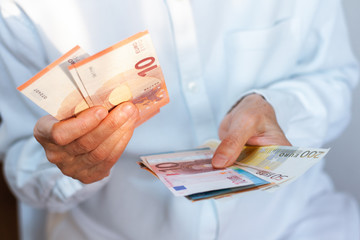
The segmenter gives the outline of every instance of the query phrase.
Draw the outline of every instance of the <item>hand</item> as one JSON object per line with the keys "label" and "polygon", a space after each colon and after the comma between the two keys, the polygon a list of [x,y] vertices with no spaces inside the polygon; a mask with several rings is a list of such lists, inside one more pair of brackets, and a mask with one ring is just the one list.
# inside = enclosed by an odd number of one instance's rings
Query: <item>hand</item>
{"label": "hand", "polygon": [[136,122],[139,116],[136,106],[131,103],[123,103],[109,112],[104,107],[93,107],[82,112],[77,116],[60,122],[48,115],[39,119],[34,129],[34,135],[37,140],[44,148],[49,161],[57,165],[63,174],[79,180],[84,183],[91,183],[100,180],[109,175],[111,169],[123,152],[132,136]]}
{"label": "hand", "polygon": [[286,145],[291,146],[290,142],[287,139],[277,122],[274,110],[270,104],[261,96],[257,94],[252,94],[245,97],[226,115],[221,124],[219,130],[219,137],[221,142],[216,151],[212,160],[212,165],[216,168],[224,168],[232,165],[240,154],[245,144],[250,145],[264,146],[269,145]]}

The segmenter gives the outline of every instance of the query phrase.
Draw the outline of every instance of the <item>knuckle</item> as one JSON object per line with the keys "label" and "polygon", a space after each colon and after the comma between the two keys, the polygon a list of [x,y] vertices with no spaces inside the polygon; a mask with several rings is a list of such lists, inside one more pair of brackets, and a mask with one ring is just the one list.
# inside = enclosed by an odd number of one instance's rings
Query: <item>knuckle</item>
{"label": "knuckle", "polygon": [[57,163],[61,162],[62,159],[57,152],[51,151],[46,151],[46,156],[49,162],[54,163],[52,164],[57,164]]}
{"label": "knuckle", "polygon": [[138,118],[132,118],[130,122],[130,127],[128,128],[132,131],[135,129],[137,121],[140,119]]}
{"label": "knuckle", "polygon": [[261,114],[259,114],[258,109],[250,109],[250,110],[245,112],[244,114],[244,118],[242,119],[244,119],[246,123],[250,124],[254,122],[260,118],[261,116]]}
{"label": "knuckle", "polygon": [[132,116],[131,117],[134,121],[135,123],[138,119],[139,121],[140,115],[138,108],[136,108]]}
{"label": "knuckle", "polygon": [[71,177],[75,176],[74,175],[74,169],[71,167],[69,167],[61,165],[57,165],[58,167],[64,175]]}
{"label": "knuckle", "polygon": [[230,135],[226,137],[222,142],[225,146],[227,146],[231,148],[235,148],[239,146],[241,146],[241,142],[240,142],[239,138],[238,138],[234,135]]}
{"label": "knuckle", "polygon": [[241,123],[244,127],[244,129],[252,129],[259,124],[262,120],[262,115],[260,114],[258,114],[257,110],[251,110],[253,111],[248,111],[244,113],[243,117],[241,119]]}
{"label": "knuckle", "polygon": [[108,128],[112,129],[116,130],[115,129],[119,128],[119,126],[121,126],[120,122],[121,122],[119,118],[117,117],[113,117],[115,116],[111,117],[107,120],[106,125],[107,123]]}
{"label": "knuckle", "polygon": [[33,134],[36,140],[40,143],[44,142],[42,140],[42,135],[39,130],[37,126],[35,126],[33,130]]}
{"label": "knuckle", "polygon": [[104,173],[104,177],[102,178],[108,177],[110,174],[110,170],[109,170]]}
{"label": "knuckle", "polygon": [[106,159],[107,159],[108,155],[108,153],[106,149],[106,147],[100,146],[94,150],[90,152],[90,155],[89,153],[91,159],[93,159],[95,163],[99,163],[97,162],[102,161]]}
{"label": "knuckle", "polygon": [[51,132],[51,138],[53,142],[57,145],[61,146],[65,146],[67,143],[67,142],[64,136],[63,131],[57,126],[59,125],[54,125],[54,126]]}
{"label": "knuckle", "polygon": [[89,123],[87,121],[83,120],[84,121],[79,121],[78,126],[78,127],[81,133],[82,132],[87,132],[89,128]]}
{"label": "knuckle", "polygon": [[82,154],[81,161],[88,167],[90,167],[95,165],[99,162],[96,161],[99,161],[92,156],[94,155],[91,155],[91,152],[83,155]]}
{"label": "knuckle", "polygon": [[92,166],[96,165],[105,160],[108,158],[108,154],[104,147],[100,147],[100,146],[94,150],[91,151],[84,155],[84,159],[83,160],[87,165]]}
{"label": "knuckle", "polygon": [[122,153],[120,153],[109,157],[105,160],[104,161],[103,170],[106,171],[110,171],[110,170],[115,164],[119,159]]}
{"label": "knuckle", "polygon": [[95,147],[95,141],[91,138],[90,137],[88,138],[76,140],[76,147],[78,151],[86,153],[92,151]]}
{"label": "knuckle", "polygon": [[88,169],[83,171],[75,178],[84,184],[88,184],[93,183],[100,180],[104,178],[104,176],[98,171],[95,173],[92,171]]}
{"label": "knuckle", "polygon": [[79,180],[81,183],[86,184],[90,184],[94,182],[95,181],[91,178],[87,176],[80,176],[75,179]]}

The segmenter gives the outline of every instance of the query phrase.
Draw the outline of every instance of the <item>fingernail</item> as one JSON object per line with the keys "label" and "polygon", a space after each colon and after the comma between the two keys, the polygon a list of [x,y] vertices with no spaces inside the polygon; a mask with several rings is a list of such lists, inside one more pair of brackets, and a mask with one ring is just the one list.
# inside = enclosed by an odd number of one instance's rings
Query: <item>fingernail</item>
{"label": "fingernail", "polygon": [[216,154],[213,158],[212,163],[213,167],[218,168],[224,168],[227,162],[228,162],[228,158],[225,155],[221,154]]}
{"label": "fingernail", "polygon": [[108,114],[108,111],[107,110],[103,108],[99,108],[95,113],[96,118],[100,121],[104,119]]}

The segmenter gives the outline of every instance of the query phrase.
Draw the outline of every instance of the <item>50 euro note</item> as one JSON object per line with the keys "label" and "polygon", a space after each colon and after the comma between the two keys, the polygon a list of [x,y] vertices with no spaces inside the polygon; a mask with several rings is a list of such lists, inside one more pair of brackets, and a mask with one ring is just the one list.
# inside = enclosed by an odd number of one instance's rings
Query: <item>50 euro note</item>
{"label": "50 euro note", "polygon": [[137,123],[138,126],[159,112],[160,108],[169,102],[168,92],[167,91],[163,74],[151,39],[149,33],[146,31],[137,34],[114,45],[88,58],[71,65],[69,69],[74,78],[79,78],[84,86],[83,94],[88,96],[87,102],[90,106],[95,105],[101,105],[110,110],[114,107],[123,102],[130,101],[136,105],[139,110],[140,119]]}
{"label": "50 euro note", "polygon": [[270,187],[263,189],[267,191],[272,191],[277,188],[291,183],[301,176],[313,166],[326,156],[329,150],[329,149],[287,146],[270,146],[262,147],[246,146],[243,150],[234,165],[254,174],[262,179],[274,183]]}
{"label": "50 euro note", "polygon": [[29,80],[17,88],[21,92],[36,104],[53,116],[59,120],[61,120],[69,118],[90,107],[89,106],[82,95],[75,81],[68,70],[68,66],[88,57],[88,54],[78,46],[76,46],[42,70]]}

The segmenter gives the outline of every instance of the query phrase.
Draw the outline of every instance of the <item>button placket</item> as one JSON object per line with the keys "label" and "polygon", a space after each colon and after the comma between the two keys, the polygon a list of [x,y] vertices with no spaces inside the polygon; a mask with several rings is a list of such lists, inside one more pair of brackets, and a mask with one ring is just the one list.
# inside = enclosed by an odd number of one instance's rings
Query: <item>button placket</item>
{"label": "button placket", "polygon": [[206,91],[205,84],[202,73],[202,68],[198,46],[194,20],[193,18],[191,5],[189,0],[169,0],[166,1],[172,21],[173,33],[175,41],[175,45],[177,50],[177,56],[182,90],[184,94],[194,127],[194,129],[197,139],[198,144],[203,144],[206,140],[217,137],[217,131],[215,121]]}

